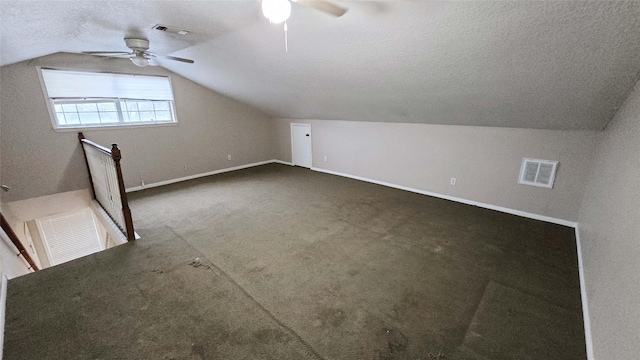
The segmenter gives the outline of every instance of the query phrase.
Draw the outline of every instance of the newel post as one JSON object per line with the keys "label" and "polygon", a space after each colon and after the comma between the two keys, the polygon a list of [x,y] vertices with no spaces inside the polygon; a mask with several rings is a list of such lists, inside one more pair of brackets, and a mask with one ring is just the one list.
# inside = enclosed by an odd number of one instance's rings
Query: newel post
{"label": "newel post", "polygon": [[127,240],[131,241],[135,240],[135,236],[131,214],[130,207],[129,209],[128,203],[121,167],[120,160],[121,162],[121,152],[117,145],[118,144],[112,144],[111,155],[115,165],[117,176],[120,195],[122,206],[122,210],[124,218],[126,230]]}

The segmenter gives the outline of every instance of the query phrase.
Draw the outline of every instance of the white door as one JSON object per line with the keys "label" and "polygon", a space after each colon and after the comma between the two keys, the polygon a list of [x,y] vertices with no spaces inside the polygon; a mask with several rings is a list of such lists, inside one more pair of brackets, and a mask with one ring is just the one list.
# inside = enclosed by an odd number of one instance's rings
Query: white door
{"label": "white door", "polygon": [[292,159],[293,165],[309,168],[312,166],[312,156],[311,133],[311,124],[296,124],[292,123],[291,126]]}

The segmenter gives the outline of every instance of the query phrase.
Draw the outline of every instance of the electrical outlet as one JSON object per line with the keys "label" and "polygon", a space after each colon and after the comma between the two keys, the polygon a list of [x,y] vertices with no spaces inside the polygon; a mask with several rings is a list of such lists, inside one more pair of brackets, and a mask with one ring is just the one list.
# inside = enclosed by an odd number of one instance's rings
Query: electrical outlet
{"label": "electrical outlet", "polygon": [[145,184],[144,180],[141,180],[141,186],[144,187],[145,185]]}
{"label": "electrical outlet", "polygon": [[187,171],[187,165],[184,165],[184,171]]}
{"label": "electrical outlet", "polygon": [[328,158],[325,154],[324,158],[324,162],[327,162]]}
{"label": "electrical outlet", "polygon": [[452,177],[450,181],[450,185],[455,186],[456,184],[456,178],[454,178]]}
{"label": "electrical outlet", "polygon": [[228,155],[228,160],[231,160],[231,155]]}

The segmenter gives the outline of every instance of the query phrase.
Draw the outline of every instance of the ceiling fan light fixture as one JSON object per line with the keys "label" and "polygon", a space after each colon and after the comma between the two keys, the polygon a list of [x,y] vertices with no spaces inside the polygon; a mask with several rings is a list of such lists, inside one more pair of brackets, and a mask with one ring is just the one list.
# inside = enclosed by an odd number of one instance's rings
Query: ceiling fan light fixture
{"label": "ceiling fan light fixture", "polygon": [[280,23],[288,19],[291,13],[291,5],[289,0],[262,0],[262,7],[263,15],[267,18],[273,23]]}
{"label": "ceiling fan light fixture", "polygon": [[150,64],[150,59],[142,54],[136,51],[135,55],[130,58],[131,62],[135,65],[140,67],[144,67]]}

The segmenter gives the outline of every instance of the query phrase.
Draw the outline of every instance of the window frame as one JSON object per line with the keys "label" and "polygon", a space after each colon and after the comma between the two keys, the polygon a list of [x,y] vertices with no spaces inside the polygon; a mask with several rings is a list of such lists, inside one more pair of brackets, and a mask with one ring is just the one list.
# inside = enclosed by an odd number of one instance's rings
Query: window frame
{"label": "window frame", "polygon": [[[174,93],[171,76],[167,75],[143,74],[96,70],[40,66],[36,66],[37,71],[53,130],[57,132],[68,132],[82,130],[100,130],[119,129],[170,126],[178,125],[178,120],[175,108],[175,100],[163,100],[141,99],[109,97],[109,98],[94,97],[78,98],[51,98],[48,93],[46,85],[42,73],[42,69],[95,73],[116,74],[144,76],[160,76],[168,79],[171,92]],[[101,102],[113,102],[116,106],[118,119],[117,123],[78,124],[68,125],[59,125],[55,107],[57,101],[78,104],[92,100],[96,103]],[[124,114],[126,110],[122,109],[122,101],[165,101],[169,103],[169,109],[172,121],[157,121],[129,122],[125,121]]]}

